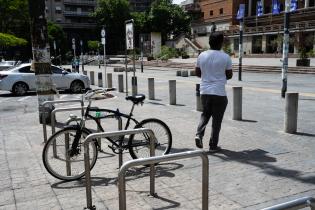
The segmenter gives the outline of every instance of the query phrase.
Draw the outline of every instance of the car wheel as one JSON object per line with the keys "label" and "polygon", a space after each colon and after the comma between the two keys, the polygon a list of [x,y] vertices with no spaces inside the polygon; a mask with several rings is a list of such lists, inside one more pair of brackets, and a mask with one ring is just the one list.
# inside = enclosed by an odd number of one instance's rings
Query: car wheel
{"label": "car wheel", "polygon": [[21,96],[26,94],[28,90],[28,87],[26,83],[23,82],[19,82],[15,84],[14,85],[12,89],[13,94],[16,95]]}
{"label": "car wheel", "polygon": [[83,82],[76,80],[77,81],[73,81],[71,84],[70,89],[72,93],[82,93],[83,89],[84,89],[84,85]]}

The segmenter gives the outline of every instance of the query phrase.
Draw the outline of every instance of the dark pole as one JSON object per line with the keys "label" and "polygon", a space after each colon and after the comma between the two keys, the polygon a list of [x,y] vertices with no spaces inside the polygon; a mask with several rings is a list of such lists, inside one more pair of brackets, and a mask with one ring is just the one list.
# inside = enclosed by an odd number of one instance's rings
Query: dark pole
{"label": "dark pole", "polygon": [[144,39],[143,41],[143,35],[141,35],[140,40],[141,44],[140,42],[141,46],[141,71],[143,74],[143,43]]}
{"label": "dark pole", "polygon": [[285,8],[284,27],[284,31],[283,50],[283,55],[282,62],[283,60],[282,71],[282,82],[281,97],[284,98],[285,98],[285,94],[287,90],[287,80],[288,64],[288,60],[289,42],[289,36],[290,12],[290,0],[286,0],[285,4]]}
{"label": "dark pole", "polygon": [[54,94],[56,93],[56,89],[53,84],[51,76],[51,70],[50,51],[48,42],[47,23],[45,16],[45,2],[41,0],[29,0],[28,3],[29,3],[30,25],[32,45],[33,61],[31,68],[35,71],[36,79],[36,88],[38,97],[39,111],[40,122],[43,123],[43,120],[50,123],[49,116],[44,113],[51,111],[53,108],[52,106],[48,107],[47,111],[43,105],[41,104],[46,101],[54,101]]}
{"label": "dark pole", "polygon": [[242,64],[243,48],[243,33],[244,19],[242,19],[244,18],[240,19],[240,25],[239,40],[239,65],[238,80],[241,81],[242,81]]}

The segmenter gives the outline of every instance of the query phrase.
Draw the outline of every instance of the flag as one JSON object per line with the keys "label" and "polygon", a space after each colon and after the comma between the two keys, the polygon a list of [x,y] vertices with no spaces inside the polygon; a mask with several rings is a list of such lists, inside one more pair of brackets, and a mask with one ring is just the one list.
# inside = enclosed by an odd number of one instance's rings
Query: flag
{"label": "flag", "polygon": [[262,1],[260,0],[261,1],[257,1],[257,15],[258,17],[263,15],[263,8]]}
{"label": "flag", "polygon": [[236,19],[240,20],[244,18],[245,12],[245,4],[240,4],[239,6],[239,10],[238,10]]}
{"label": "flag", "polygon": [[279,14],[280,12],[280,5],[278,0],[272,0],[272,14]]}
{"label": "flag", "polygon": [[297,0],[291,0],[290,11],[291,12],[296,11],[298,7],[298,3]]}

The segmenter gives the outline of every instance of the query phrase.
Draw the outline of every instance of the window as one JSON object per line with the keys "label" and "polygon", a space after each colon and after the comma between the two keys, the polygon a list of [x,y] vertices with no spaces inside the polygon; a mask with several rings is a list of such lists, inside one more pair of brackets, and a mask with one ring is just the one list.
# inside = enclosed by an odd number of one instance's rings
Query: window
{"label": "window", "polygon": [[210,16],[213,16],[213,10],[210,10]]}
{"label": "window", "polygon": [[220,8],[219,13],[221,16],[223,13],[223,8]]}
{"label": "window", "polygon": [[26,66],[24,67],[23,67],[20,69],[19,70],[20,73],[34,73],[34,72],[30,70],[30,66]]}
{"label": "window", "polygon": [[52,66],[51,69],[53,74],[62,74],[62,69],[58,68],[54,66]]}
{"label": "window", "polygon": [[55,11],[56,14],[61,14],[62,12],[61,7],[60,6],[56,6]]}

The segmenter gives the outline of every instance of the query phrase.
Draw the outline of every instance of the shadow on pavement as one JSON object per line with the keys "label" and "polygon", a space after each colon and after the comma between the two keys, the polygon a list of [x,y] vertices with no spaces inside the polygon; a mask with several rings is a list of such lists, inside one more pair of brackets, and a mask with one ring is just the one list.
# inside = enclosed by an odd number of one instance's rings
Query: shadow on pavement
{"label": "shadow on pavement", "polygon": [[0,94],[0,97],[20,97],[31,96],[35,96],[36,94],[36,92],[27,92],[25,95],[21,96],[14,95],[14,94],[10,92],[5,92],[7,93]]}
{"label": "shadow on pavement", "polygon": [[180,206],[180,203],[175,201],[173,201],[169,199],[156,195],[155,194],[154,198],[157,199],[161,200],[161,202],[166,202],[170,204],[169,206],[166,206],[158,208],[154,208],[154,210],[162,210],[175,208]]}
{"label": "shadow on pavement", "polygon": [[259,121],[253,120],[241,119],[243,120],[238,120],[244,122],[257,123]]}
{"label": "shadow on pavement", "polygon": [[[170,172],[179,169],[183,167],[183,165],[182,164],[174,163],[166,163],[164,164],[160,164],[155,167],[156,169],[156,176],[154,177],[174,177],[175,175],[174,173]],[[126,182],[130,181],[131,180],[135,180],[140,178],[149,177],[149,167],[143,166],[139,167],[130,168],[126,173]],[[74,181],[68,182],[70,181],[63,181],[57,182],[51,185],[52,188],[61,189],[67,189],[80,188],[85,187],[85,179],[81,179],[81,180]],[[106,178],[107,177],[93,176],[95,177],[91,177],[91,180],[92,186],[100,186],[117,185],[117,178],[119,177],[114,177]],[[117,172],[117,176],[118,176],[118,170]]]}
{"label": "shadow on pavement", "polygon": [[211,155],[219,158],[225,161],[234,161],[238,162],[242,164],[248,164],[256,167],[261,169],[263,173],[273,176],[279,177],[283,177],[295,180],[304,183],[315,184],[315,175],[307,176],[305,172],[301,171],[282,168],[271,164],[272,162],[276,162],[276,158],[267,156],[268,152],[260,149],[252,150],[248,150],[237,152],[224,149],[217,153],[212,153]]}
{"label": "shadow on pavement", "polygon": [[296,132],[295,135],[305,136],[310,137],[315,137],[315,134],[306,133],[302,132]]}

